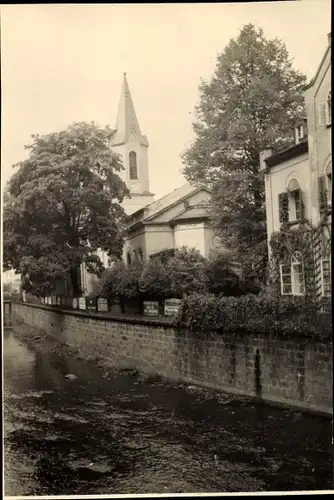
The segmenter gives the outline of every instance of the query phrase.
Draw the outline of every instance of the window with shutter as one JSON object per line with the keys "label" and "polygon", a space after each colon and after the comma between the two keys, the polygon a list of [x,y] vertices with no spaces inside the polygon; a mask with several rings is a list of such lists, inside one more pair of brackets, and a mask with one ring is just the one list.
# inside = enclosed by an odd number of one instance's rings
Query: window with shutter
{"label": "window with shutter", "polygon": [[322,102],[319,104],[318,113],[318,122],[320,126],[326,125],[327,119],[327,102]]}
{"label": "window with shutter", "polygon": [[301,142],[304,138],[304,128],[302,124],[297,126],[296,125],[295,132],[295,143],[297,144]]}
{"label": "window with shutter", "polygon": [[282,295],[305,295],[305,282],[304,265],[302,256],[300,252],[296,252],[290,257],[287,251],[285,250],[281,258],[280,265],[280,270],[281,292]]}
{"label": "window with shutter", "polygon": [[292,295],[291,267],[290,264],[280,264],[280,269],[281,289],[281,295]]}
{"label": "window with shutter", "polygon": [[139,253],[140,261],[143,262],[144,260],[143,256],[143,252],[141,248],[139,248]]}
{"label": "window with shutter", "polygon": [[326,209],[328,204],[327,199],[326,179],[325,176],[321,176],[318,181],[319,199],[319,207],[321,211]]}
{"label": "window with shutter", "polygon": [[283,192],[278,195],[279,209],[279,219],[280,223],[283,223],[288,222],[289,218],[289,203],[288,194],[287,192]]}
{"label": "window with shutter", "polygon": [[303,207],[302,192],[298,181],[296,178],[292,178],[289,182],[287,189],[288,193],[289,209],[289,221],[292,222],[297,221],[303,219]]}
{"label": "window with shutter", "polygon": [[331,161],[327,164],[326,171],[326,177],[327,197],[327,203],[328,207],[331,207],[332,203],[332,161]]}
{"label": "window with shutter", "polygon": [[327,203],[328,207],[331,207],[332,205],[332,175],[331,173],[327,175]]}
{"label": "window with shutter", "polygon": [[280,273],[281,291],[281,295],[292,295],[292,287],[291,264],[291,258],[288,251],[285,247],[281,252],[280,259]]}
{"label": "window with shutter", "polygon": [[305,291],[305,286],[304,267],[303,260],[300,252],[296,252],[292,255],[291,264],[291,273],[292,291],[293,295],[304,295]]}
{"label": "window with shutter", "polygon": [[331,125],[331,90],[328,95],[326,108],[326,112],[327,116],[326,117],[326,121],[327,125]]}
{"label": "window with shutter", "polygon": [[296,189],[291,193],[292,197],[292,203],[294,204],[295,212],[295,220],[301,220],[302,218],[302,200],[301,191],[300,189]]}

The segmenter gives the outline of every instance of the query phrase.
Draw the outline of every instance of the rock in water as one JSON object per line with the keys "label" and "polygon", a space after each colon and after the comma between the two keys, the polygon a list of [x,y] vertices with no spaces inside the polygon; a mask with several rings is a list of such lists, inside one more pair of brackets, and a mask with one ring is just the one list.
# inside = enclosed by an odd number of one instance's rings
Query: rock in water
{"label": "rock in water", "polygon": [[68,374],[64,376],[66,377],[64,378],[72,380],[78,378],[73,374]]}
{"label": "rock in water", "polygon": [[129,368],[124,368],[119,370],[120,372],[120,373],[132,376],[137,376],[139,375],[139,371],[137,369]]}

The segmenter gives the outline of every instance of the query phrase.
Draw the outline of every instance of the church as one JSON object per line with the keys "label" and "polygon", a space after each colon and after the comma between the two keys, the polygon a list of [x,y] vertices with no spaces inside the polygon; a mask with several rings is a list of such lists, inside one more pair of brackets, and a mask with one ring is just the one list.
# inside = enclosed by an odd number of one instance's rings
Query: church
{"label": "church", "polygon": [[[148,153],[149,145],[147,136],[142,133],[135,110],[126,75],[124,72],[120,101],[115,128],[109,140],[109,147],[116,153],[120,154],[122,158],[124,169],[119,175],[129,188],[131,197],[124,200],[122,204],[125,211],[130,217],[123,254],[124,261],[129,264],[136,262],[145,262],[153,256],[186,246],[198,249],[204,257],[208,256],[210,250],[215,244],[215,239],[210,225],[209,214],[211,203],[211,193],[209,188],[205,186],[194,186],[186,183],[160,199],[154,201],[154,195],[150,189],[150,183]],[[97,280],[95,276],[88,274],[83,265],[80,273],[84,295],[91,293]],[[108,257],[103,251],[98,253],[106,268],[110,265]]]}

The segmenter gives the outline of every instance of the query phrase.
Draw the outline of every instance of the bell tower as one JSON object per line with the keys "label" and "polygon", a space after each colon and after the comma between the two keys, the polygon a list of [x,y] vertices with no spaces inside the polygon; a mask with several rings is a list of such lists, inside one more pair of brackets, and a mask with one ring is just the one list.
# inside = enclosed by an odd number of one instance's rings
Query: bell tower
{"label": "bell tower", "polygon": [[125,73],[124,74],[115,130],[109,141],[109,145],[112,150],[121,155],[123,162],[124,170],[119,174],[130,190],[131,195],[131,199],[124,199],[123,206],[128,216],[152,202],[154,195],[150,192],[149,185],[148,152],[149,143],[146,136],[142,135]]}

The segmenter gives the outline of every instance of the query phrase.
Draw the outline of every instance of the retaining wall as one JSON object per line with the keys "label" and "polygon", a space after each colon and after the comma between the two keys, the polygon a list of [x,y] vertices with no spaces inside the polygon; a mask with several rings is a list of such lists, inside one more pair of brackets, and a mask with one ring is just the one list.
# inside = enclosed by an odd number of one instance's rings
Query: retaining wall
{"label": "retaining wall", "polygon": [[283,338],[270,336],[245,334],[197,334],[176,329],[170,322],[151,318],[123,318],[75,311],[63,311],[33,304],[13,303],[14,323],[18,320],[38,330],[57,337],[63,342],[81,351],[94,356],[108,358],[115,368],[136,368],[146,373],[155,374],[174,380],[197,384],[251,397],[256,397],[266,401],[323,413],[332,413],[333,382],[332,365],[332,344],[300,338]]}

